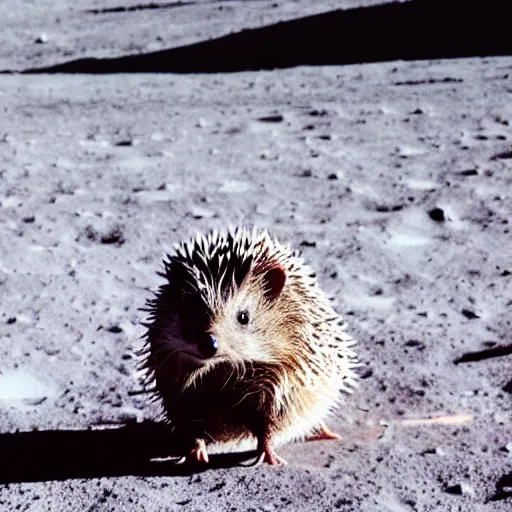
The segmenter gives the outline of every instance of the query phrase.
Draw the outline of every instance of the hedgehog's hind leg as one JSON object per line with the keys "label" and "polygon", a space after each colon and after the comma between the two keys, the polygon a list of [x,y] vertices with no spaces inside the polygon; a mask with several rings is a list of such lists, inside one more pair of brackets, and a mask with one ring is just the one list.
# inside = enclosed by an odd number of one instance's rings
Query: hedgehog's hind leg
{"label": "hedgehog's hind leg", "polygon": [[287,461],[279,456],[274,449],[271,436],[267,434],[258,439],[258,449],[257,447],[258,457],[256,463],[257,465],[265,462],[271,465],[280,466],[287,465]]}
{"label": "hedgehog's hind leg", "polygon": [[206,446],[205,440],[201,438],[196,438],[194,447],[191,452],[193,459],[200,463],[209,463],[209,458]]}
{"label": "hedgehog's hind leg", "polygon": [[317,433],[312,435],[307,438],[307,441],[324,440],[340,440],[341,436],[337,433],[333,432],[322,422],[320,429]]}

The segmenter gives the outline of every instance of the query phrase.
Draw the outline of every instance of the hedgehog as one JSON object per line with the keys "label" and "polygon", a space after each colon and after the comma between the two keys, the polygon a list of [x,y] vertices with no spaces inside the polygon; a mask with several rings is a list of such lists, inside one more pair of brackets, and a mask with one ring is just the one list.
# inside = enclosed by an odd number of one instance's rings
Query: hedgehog
{"label": "hedgehog", "polygon": [[164,256],[162,276],[166,281],[146,304],[148,313],[144,365],[153,392],[162,405],[164,418],[187,447],[187,457],[206,464],[212,451],[231,451],[243,448],[257,450],[256,463],[287,464],[275,451],[276,447],[291,440],[310,439],[340,439],[326,425],[325,420],[339,404],[343,393],[350,393],[357,384],[355,342],[345,331],[345,323],[336,313],[317,283],[315,275],[298,252],[272,238],[267,230],[238,227],[223,231],[216,230],[176,245],[173,252]]}

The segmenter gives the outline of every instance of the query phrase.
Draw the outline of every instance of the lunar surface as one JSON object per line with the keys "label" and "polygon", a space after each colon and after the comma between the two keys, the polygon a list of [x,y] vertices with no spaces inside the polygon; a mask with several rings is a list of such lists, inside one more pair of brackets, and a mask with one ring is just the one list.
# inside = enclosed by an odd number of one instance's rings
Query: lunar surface
{"label": "lunar surface", "polygon": [[[211,74],[0,74],[0,509],[31,511],[278,511],[360,511],[371,512],[448,511],[505,512],[512,508],[512,56],[381,62]],[[158,427],[160,408],[144,390],[138,365],[144,312],[139,309],[162,280],[157,276],[163,254],[184,237],[228,225],[259,225],[301,251],[357,340],[361,362],[359,387],[329,419],[328,426],[342,435],[342,441],[316,441],[286,445],[279,453],[290,463],[287,467],[246,467],[234,456],[214,455],[211,466],[175,466],[170,456],[175,448]],[[114,57],[175,47],[338,8],[366,7],[376,2],[204,1],[138,5],[96,0],[84,8],[71,1],[18,2],[4,1],[4,27],[0,35],[0,70],[19,71],[87,57]]]}

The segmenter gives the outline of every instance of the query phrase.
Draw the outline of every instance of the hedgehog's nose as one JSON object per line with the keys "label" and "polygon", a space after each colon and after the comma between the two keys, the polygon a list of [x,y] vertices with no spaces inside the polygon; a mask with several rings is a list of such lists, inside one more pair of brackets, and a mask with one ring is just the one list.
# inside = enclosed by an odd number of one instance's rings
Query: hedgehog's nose
{"label": "hedgehog's nose", "polygon": [[217,352],[219,348],[218,342],[216,338],[211,334],[206,334],[198,345],[198,347],[202,354],[206,357],[210,357],[214,356]]}

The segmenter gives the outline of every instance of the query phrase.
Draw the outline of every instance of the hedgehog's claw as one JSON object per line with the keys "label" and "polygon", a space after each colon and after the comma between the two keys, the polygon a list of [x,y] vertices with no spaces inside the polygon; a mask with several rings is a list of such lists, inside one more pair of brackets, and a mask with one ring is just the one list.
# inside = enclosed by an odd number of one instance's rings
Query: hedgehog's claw
{"label": "hedgehog's claw", "polygon": [[340,440],[341,436],[338,434],[333,432],[324,424],[322,424],[320,428],[319,432],[307,438],[308,441],[323,440]]}
{"label": "hedgehog's claw", "polygon": [[284,466],[288,464],[286,460],[280,457],[275,451],[269,439],[267,439],[261,443],[258,449],[259,455],[256,462],[256,465],[259,465],[265,462],[271,465],[278,466]]}
{"label": "hedgehog's claw", "polygon": [[191,452],[191,456],[199,463],[209,463],[209,457],[207,452],[206,445],[204,439],[196,439],[195,446]]}

